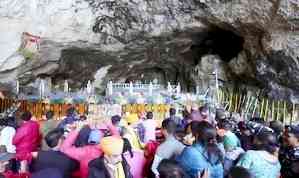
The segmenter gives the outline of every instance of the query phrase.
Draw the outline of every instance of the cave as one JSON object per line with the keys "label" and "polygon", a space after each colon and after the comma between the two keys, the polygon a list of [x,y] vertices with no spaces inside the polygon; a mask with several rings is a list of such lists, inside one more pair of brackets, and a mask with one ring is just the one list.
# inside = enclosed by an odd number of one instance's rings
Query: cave
{"label": "cave", "polygon": [[[181,32],[180,34],[175,33],[170,36],[149,39],[149,42],[143,44],[142,48],[128,48],[126,53],[107,53],[98,49],[92,48],[81,48],[73,47],[62,50],[58,69],[50,76],[54,84],[61,84],[64,80],[68,80],[71,87],[78,88],[85,86],[88,80],[95,80],[94,76],[99,69],[108,65],[112,66],[104,79],[104,83],[110,80],[117,82],[125,82],[127,83],[131,81],[136,82],[148,83],[157,79],[158,83],[167,86],[167,82],[174,84],[180,83],[183,90],[190,92],[194,91],[198,82],[190,77],[190,73],[197,65],[203,56],[208,55],[218,55],[223,62],[227,63],[238,55],[243,49],[244,39],[240,36],[231,31],[215,27],[211,27],[198,31],[194,30]],[[184,55],[181,53],[186,47],[179,42],[171,39],[184,39],[185,36],[192,41],[188,42],[189,48]]]}
{"label": "cave", "polygon": [[166,81],[166,73],[164,69],[157,67],[153,67],[151,68],[137,68],[130,73],[127,77],[125,83],[133,82],[137,82],[148,83],[154,79],[158,80],[156,81],[159,82],[160,80],[160,83],[165,85],[167,85],[163,82]]}
{"label": "cave", "polygon": [[212,54],[217,55],[224,61],[228,63],[232,59],[236,57],[243,49],[244,39],[242,36],[240,36],[232,31],[227,30],[216,27],[209,27],[207,31],[201,32],[197,34],[197,38],[195,38],[191,47],[190,48],[192,52],[194,57],[194,62],[196,66],[203,55]]}
{"label": "cave", "polygon": [[115,60],[110,55],[99,50],[93,49],[72,47],[67,49],[62,50],[59,64],[59,68],[50,76],[53,80],[52,81],[54,85],[61,83],[65,80],[68,80],[71,87],[77,88],[81,88],[86,85],[88,80],[94,80],[94,76],[97,70],[104,66],[108,64],[114,64]]}

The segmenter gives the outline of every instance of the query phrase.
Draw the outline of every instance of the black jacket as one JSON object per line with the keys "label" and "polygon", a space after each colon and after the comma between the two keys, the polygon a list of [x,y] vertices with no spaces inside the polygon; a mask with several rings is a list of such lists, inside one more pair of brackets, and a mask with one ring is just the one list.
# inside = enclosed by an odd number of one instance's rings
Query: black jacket
{"label": "black jacket", "polygon": [[37,158],[33,160],[32,164],[30,166],[31,170],[33,173],[36,172],[41,171],[45,169],[52,168],[56,168],[62,173],[64,178],[70,178],[72,173],[73,172],[79,167],[79,163],[75,160],[70,158],[62,152],[58,151],[48,150],[50,151],[42,151],[38,152],[38,154]]}

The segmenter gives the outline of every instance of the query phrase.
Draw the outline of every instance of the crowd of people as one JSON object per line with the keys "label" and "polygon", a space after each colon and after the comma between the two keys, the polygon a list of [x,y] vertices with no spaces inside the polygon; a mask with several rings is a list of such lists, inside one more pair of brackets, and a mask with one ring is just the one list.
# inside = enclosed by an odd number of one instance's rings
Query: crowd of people
{"label": "crowd of people", "polygon": [[0,177],[10,178],[15,177],[50,178],[280,178],[292,178],[299,177],[299,126],[294,125],[286,126],[279,121],[266,122],[261,118],[254,118],[247,120],[234,116],[228,115],[226,111],[220,109],[216,110],[215,117],[210,116],[208,107],[203,106],[199,108],[194,107],[190,110],[186,109],[183,113],[183,118],[177,116],[176,109],[170,108],[169,117],[164,119],[159,129],[152,112],[133,114],[116,115],[106,120],[91,120],[86,116],[78,116],[75,109],[71,107],[62,121],[56,122],[53,112],[49,111],[45,114],[47,120],[41,123],[34,121],[30,112],[24,112],[17,116],[7,118],[0,134]]}

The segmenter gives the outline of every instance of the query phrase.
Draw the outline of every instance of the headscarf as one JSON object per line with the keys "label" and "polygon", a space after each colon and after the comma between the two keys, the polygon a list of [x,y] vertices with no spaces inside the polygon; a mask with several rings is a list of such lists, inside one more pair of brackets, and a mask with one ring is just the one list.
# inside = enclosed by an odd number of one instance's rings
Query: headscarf
{"label": "headscarf", "polygon": [[118,137],[112,136],[108,136],[110,137],[105,137],[101,140],[100,145],[101,148],[104,153],[104,154],[109,155],[118,155],[122,154],[124,143],[123,139],[122,139]]}
{"label": "headscarf", "polygon": [[129,124],[133,124],[137,122],[139,119],[137,114],[135,113],[129,113],[125,118],[125,119]]}

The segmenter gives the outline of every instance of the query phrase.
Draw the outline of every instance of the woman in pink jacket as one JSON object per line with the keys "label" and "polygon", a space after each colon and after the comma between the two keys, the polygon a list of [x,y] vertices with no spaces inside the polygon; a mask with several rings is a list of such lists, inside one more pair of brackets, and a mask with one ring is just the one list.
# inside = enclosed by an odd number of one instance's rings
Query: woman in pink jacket
{"label": "woman in pink jacket", "polygon": [[[69,133],[67,137],[64,141],[60,149],[60,150],[71,158],[72,158],[80,162],[80,169],[79,173],[81,178],[87,178],[88,176],[88,163],[92,160],[97,158],[101,156],[103,153],[98,144],[90,144],[80,147],[75,147],[74,144],[76,140],[79,133],[79,131],[78,130],[74,130]],[[106,127],[109,129],[111,134],[116,136],[120,136],[116,128],[110,123],[105,123]]]}
{"label": "woman in pink jacket", "polygon": [[32,116],[30,112],[26,112],[21,115],[21,118],[22,122],[20,126],[16,131],[16,133],[13,139],[13,143],[16,147],[16,158],[21,161],[28,160],[26,161],[31,161],[31,152],[37,151],[38,147],[40,146],[41,136],[39,130],[39,124],[36,122],[31,120]]}

